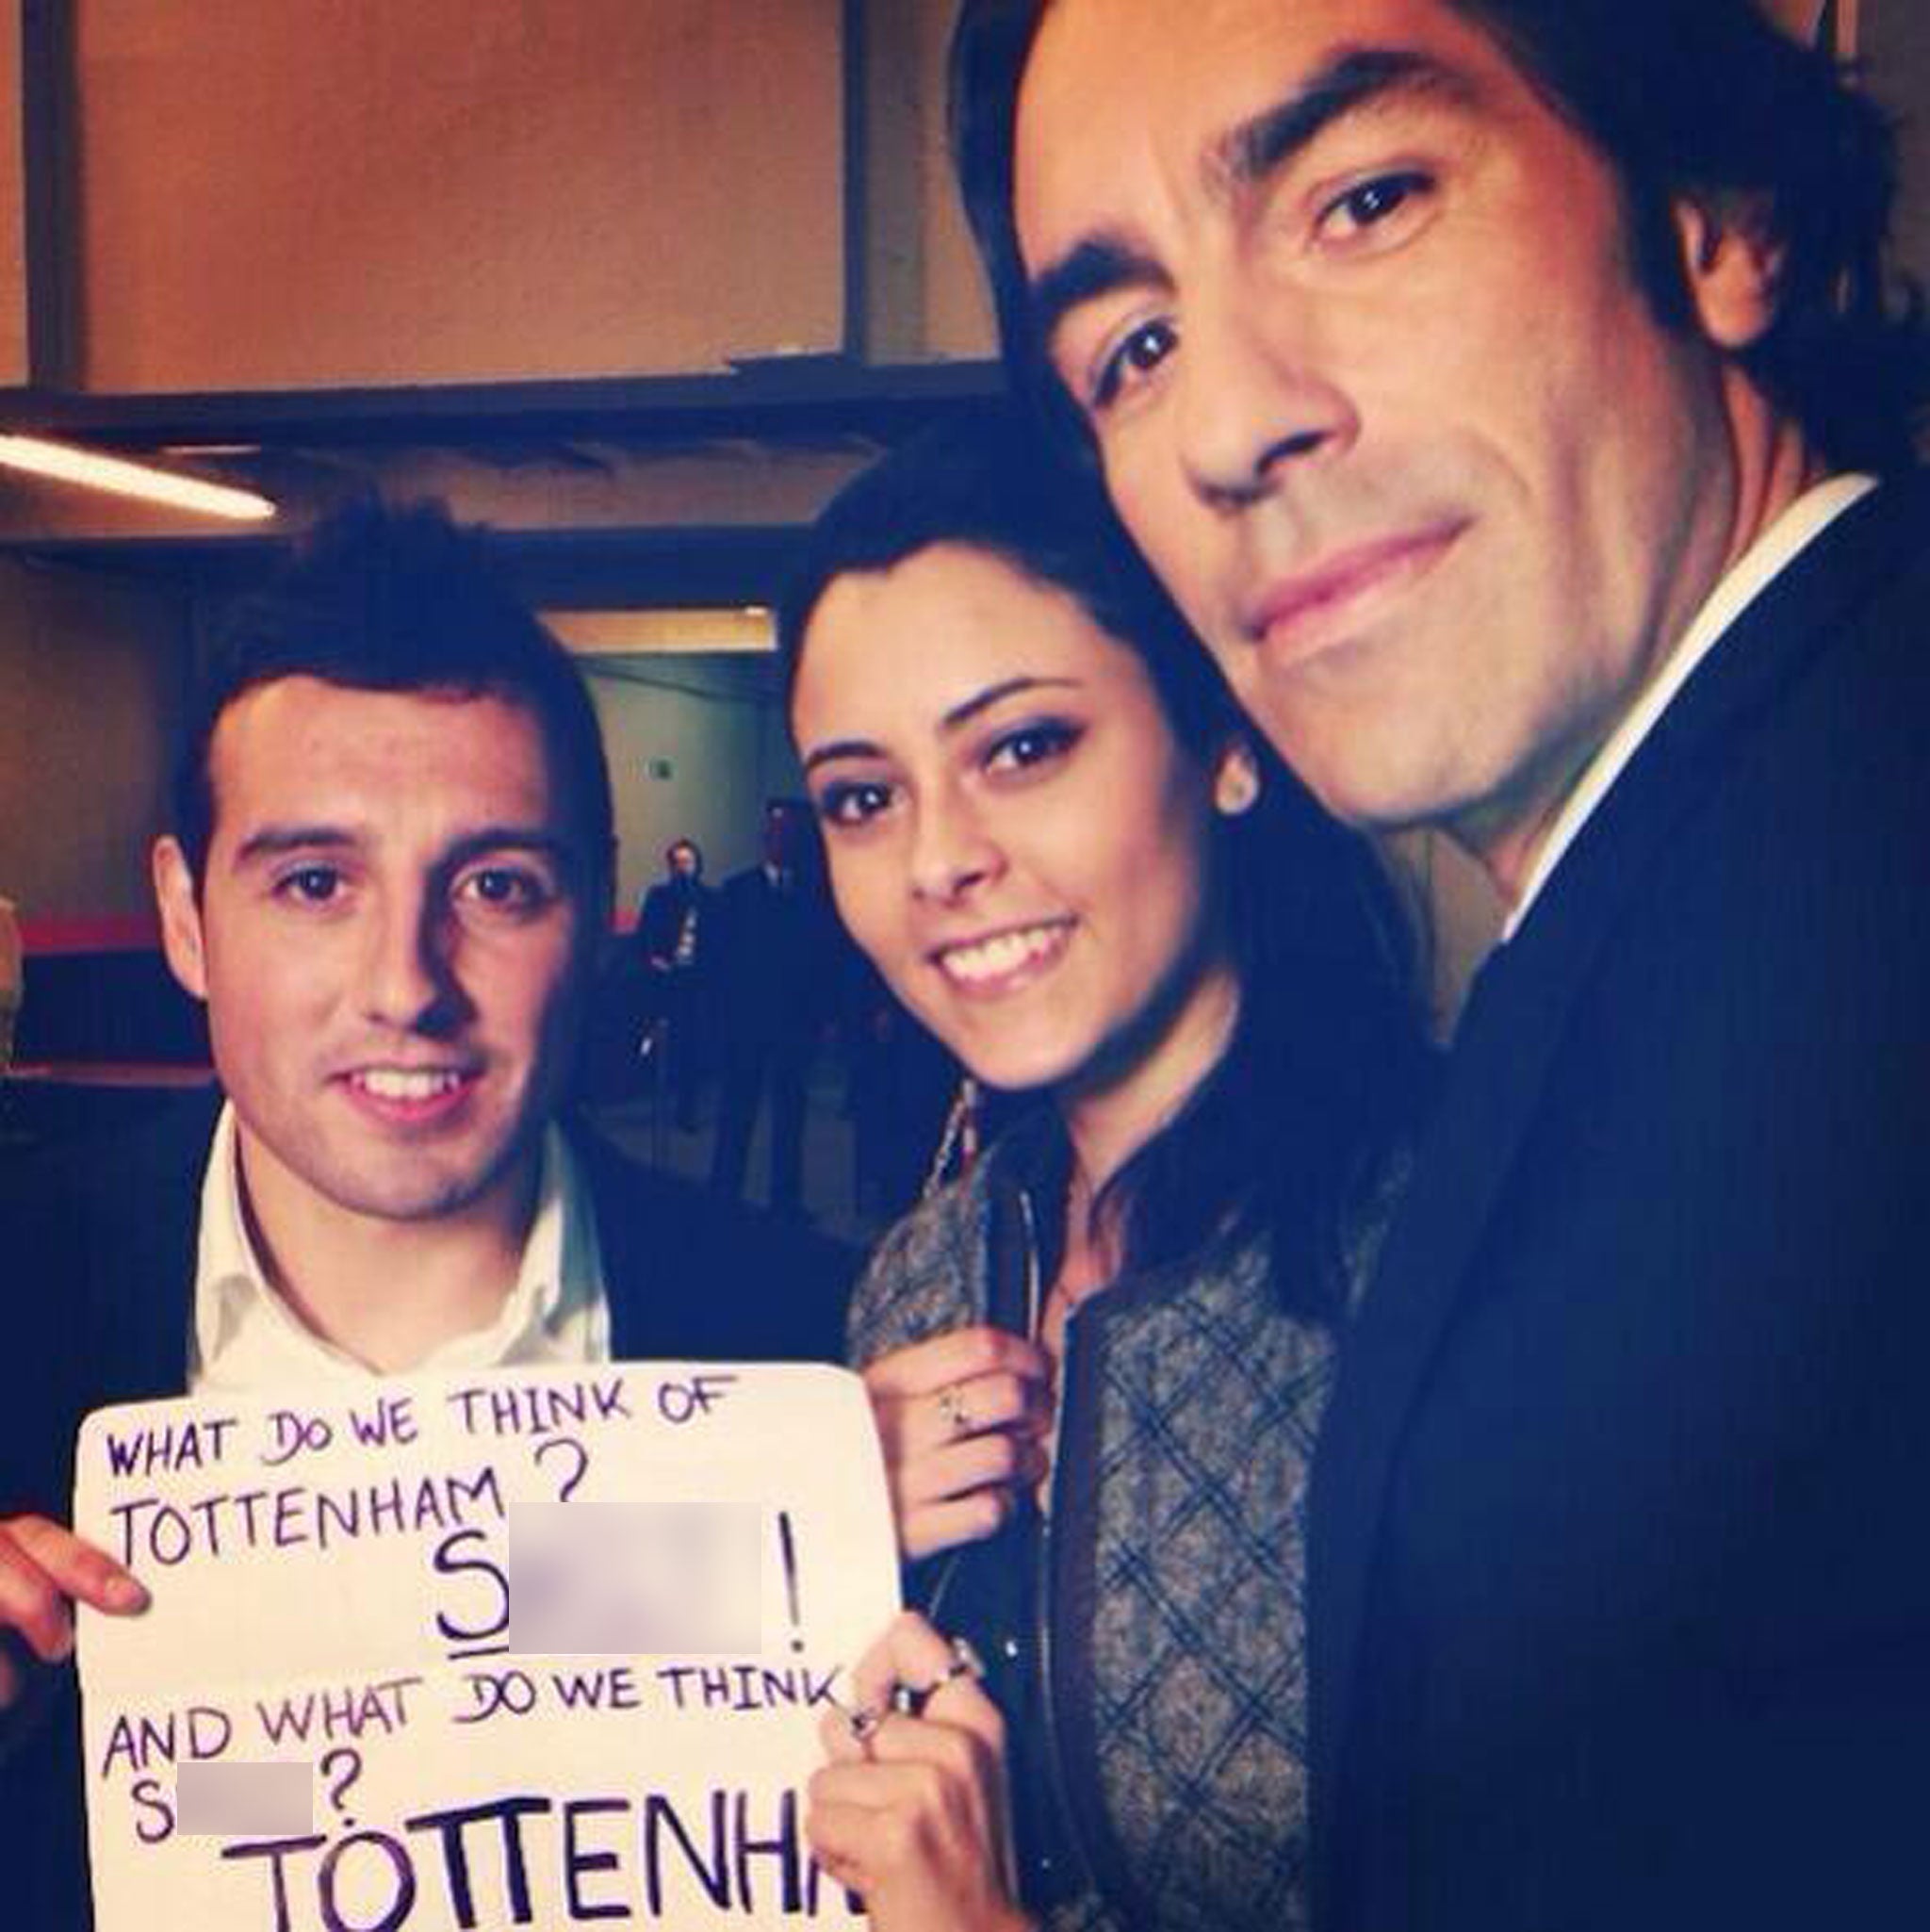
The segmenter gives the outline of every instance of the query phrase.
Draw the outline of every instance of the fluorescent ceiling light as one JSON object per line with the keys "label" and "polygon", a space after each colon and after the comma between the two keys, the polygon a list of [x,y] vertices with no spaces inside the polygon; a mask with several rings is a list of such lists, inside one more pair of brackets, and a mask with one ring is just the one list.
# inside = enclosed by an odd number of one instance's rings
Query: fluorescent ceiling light
{"label": "fluorescent ceiling light", "polygon": [[210,483],[93,450],[26,435],[0,434],[0,466],[129,498],[237,522],[260,522],[277,515],[275,503],[253,491]]}

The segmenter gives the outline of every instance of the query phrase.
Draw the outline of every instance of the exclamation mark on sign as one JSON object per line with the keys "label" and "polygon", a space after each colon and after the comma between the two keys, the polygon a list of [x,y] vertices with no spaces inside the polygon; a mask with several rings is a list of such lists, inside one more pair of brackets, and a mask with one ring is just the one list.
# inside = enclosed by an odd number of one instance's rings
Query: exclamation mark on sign
{"label": "exclamation mark on sign", "polygon": [[788,1610],[793,1629],[791,1647],[793,1652],[802,1653],[806,1647],[801,1635],[801,1619],[799,1589],[793,1527],[789,1512],[779,1511],[777,1517],[781,1560],[783,1567]]}

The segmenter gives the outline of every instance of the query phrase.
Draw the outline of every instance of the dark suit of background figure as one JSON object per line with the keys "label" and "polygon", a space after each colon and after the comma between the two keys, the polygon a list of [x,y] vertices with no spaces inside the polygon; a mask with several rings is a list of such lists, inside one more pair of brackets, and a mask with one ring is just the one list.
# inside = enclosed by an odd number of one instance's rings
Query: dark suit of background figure
{"label": "dark suit of background figure", "polygon": [[717,945],[710,957],[716,973],[717,1054],[723,1076],[715,1148],[711,1149],[711,1186],[741,1195],[759,1104],[767,1087],[771,1092],[771,1205],[782,1213],[798,1213],[804,1204],[804,1096],[820,1027],[838,1012],[845,947],[823,878],[823,859],[810,805],[775,797],[763,812],[763,862],[726,881],[717,905]]}
{"label": "dark suit of background figure", "polygon": [[1314,1479],[1310,1568],[1318,1922],[1332,1932],[1573,1932],[1905,1926],[1930,1914],[1930,504],[1913,483],[1858,503],[1784,570],[1697,670],[1561,862],[1518,935],[1483,973],[1455,1047],[1450,1082],[1344,1358]]}
{"label": "dark suit of background figure", "polygon": [[636,931],[636,948],[643,969],[644,1024],[662,1029],[657,1051],[666,1056],[662,1076],[673,1096],[679,1126],[695,1127],[698,1090],[712,1054],[710,985],[716,893],[694,876],[674,876],[650,887],[642,901]]}
{"label": "dark suit of background figure", "polygon": [[853,1129],[855,1201],[859,1211],[889,1225],[917,1203],[939,1150],[962,1070],[946,1049],[896,1002],[875,969],[854,949],[842,1031],[847,1046],[848,1108]]}
{"label": "dark suit of background figure", "polygon": [[767,862],[728,879],[719,895],[714,990],[722,1090],[711,1180],[729,1195],[742,1192],[758,1107],[767,1089],[771,1103],[770,1203],[789,1215],[802,1207],[802,1144],[807,1082],[819,1029],[836,1009],[839,941],[830,909],[814,869],[806,862],[778,867]]}
{"label": "dark suit of background figure", "polygon": [[[120,1139],[69,1144],[0,1171],[0,1304],[7,1340],[0,1353],[0,1516],[30,1510],[70,1521],[74,1437],[82,1416],[102,1404],[179,1396],[187,1386],[201,1189],[214,1122],[213,1105],[197,1101]],[[593,1134],[570,1136],[594,1208],[610,1315],[613,1359],[841,1359],[843,1302],[856,1257],[837,1243],[773,1226],[763,1216],[714,1202],[697,1187],[638,1167]],[[0,1924],[22,1932],[71,1932],[89,1924],[77,1707],[71,1674],[47,1712],[0,1765]]]}

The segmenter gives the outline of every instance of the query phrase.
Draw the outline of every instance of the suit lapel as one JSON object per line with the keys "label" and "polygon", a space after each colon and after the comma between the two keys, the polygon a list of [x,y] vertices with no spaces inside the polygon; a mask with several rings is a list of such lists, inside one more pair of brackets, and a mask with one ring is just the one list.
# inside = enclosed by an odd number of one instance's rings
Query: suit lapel
{"label": "suit lapel", "polygon": [[94,1283],[105,1359],[100,1363],[101,1402],[170,1398],[185,1393],[194,1299],[202,1186],[220,1102],[212,1093],[172,1106],[129,1150],[126,1171],[114,1178],[136,1208],[103,1220],[113,1232]]}
{"label": "suit lapel", "polygon": [[1911,554],[1923,490],[1893,484],[1848,510],[1760,596],[1694,673],[1578,837],[1520,934],[1484,967],[1456,1040],[1446,1093],[1425,1137],[1409,1192],[1389,1232],[1375,1282],[1349,1340],[1313,1476],[1309,1533],[1317,1878],[1331,1887],[1334,1835],[1323,1817],[1340,1791],[1374,1568],[1394,1469],[1408,1423],[1544,1091],[1583,983],[1666,839],[1715,791],[1729,745],[1809,667],[1858,598],[1881,594]]}
{"label": "suit lapel", "polygon": [[1404,1425],[1462,1289],[1558,1046],[1568,1002],[1523,969],[1533,963],[1505,949],[1485,964],[1463,1018],[1446,1089],[1423,1142],[1409,1191],[1388,1234],[1376,1278],[1343,1349],[1341,1369],[1315,1463],[1310,1504],[1309,1645],[1313,1662],[1314,1792],[1321,1803],[1336,1792],[1340,1744],[1348,1732],[1381,1519]]}
{"label": "suit lapel", "polygon": [[656,1180],[629,1163],[599,1135],[573,1118],[564,1125],[589,1200],[611,1327],[611,1350],[613,1361],[646,1359],[663,1352],[661,1336],[652,1334],[652,1323],[663,1320],[652,1253],[640,1233],[645,1221],[658,1220],[657,1239],[667,1238],[673,1217],[650,1215]]}

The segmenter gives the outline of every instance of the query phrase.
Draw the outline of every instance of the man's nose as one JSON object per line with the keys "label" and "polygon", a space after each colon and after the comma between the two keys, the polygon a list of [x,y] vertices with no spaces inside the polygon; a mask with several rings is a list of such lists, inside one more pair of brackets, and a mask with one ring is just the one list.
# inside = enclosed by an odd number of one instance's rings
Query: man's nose
{"label": "man's nose", "polygon": [[1004,861],[998,846],[969,802],[953,796],[942,795],[922,801],[916,812],[910,858],[910,886],[916,897],[946,903],[960,899],[1001,869]]}
{"label": "man's nose", "polygon": [[1216,510],[1236,510],[1266,497],[1302,470],[1344,452],[1356,439],[1358,425],[1352,403],[1331,369],[1319,330],[1300,301],[1251,277],[1229,277],[1226,286],[1190,306],[1179,357],[1179,456],[1194,493]]}
{"label": "man's nose", "polygon": [[381,896],[370,909],[361,969],[360,1004],[366,1019],[398,1029],[419,1030],[448,1005],[451,984],[450,924],[439,902],[431,893],[410,891]]}

